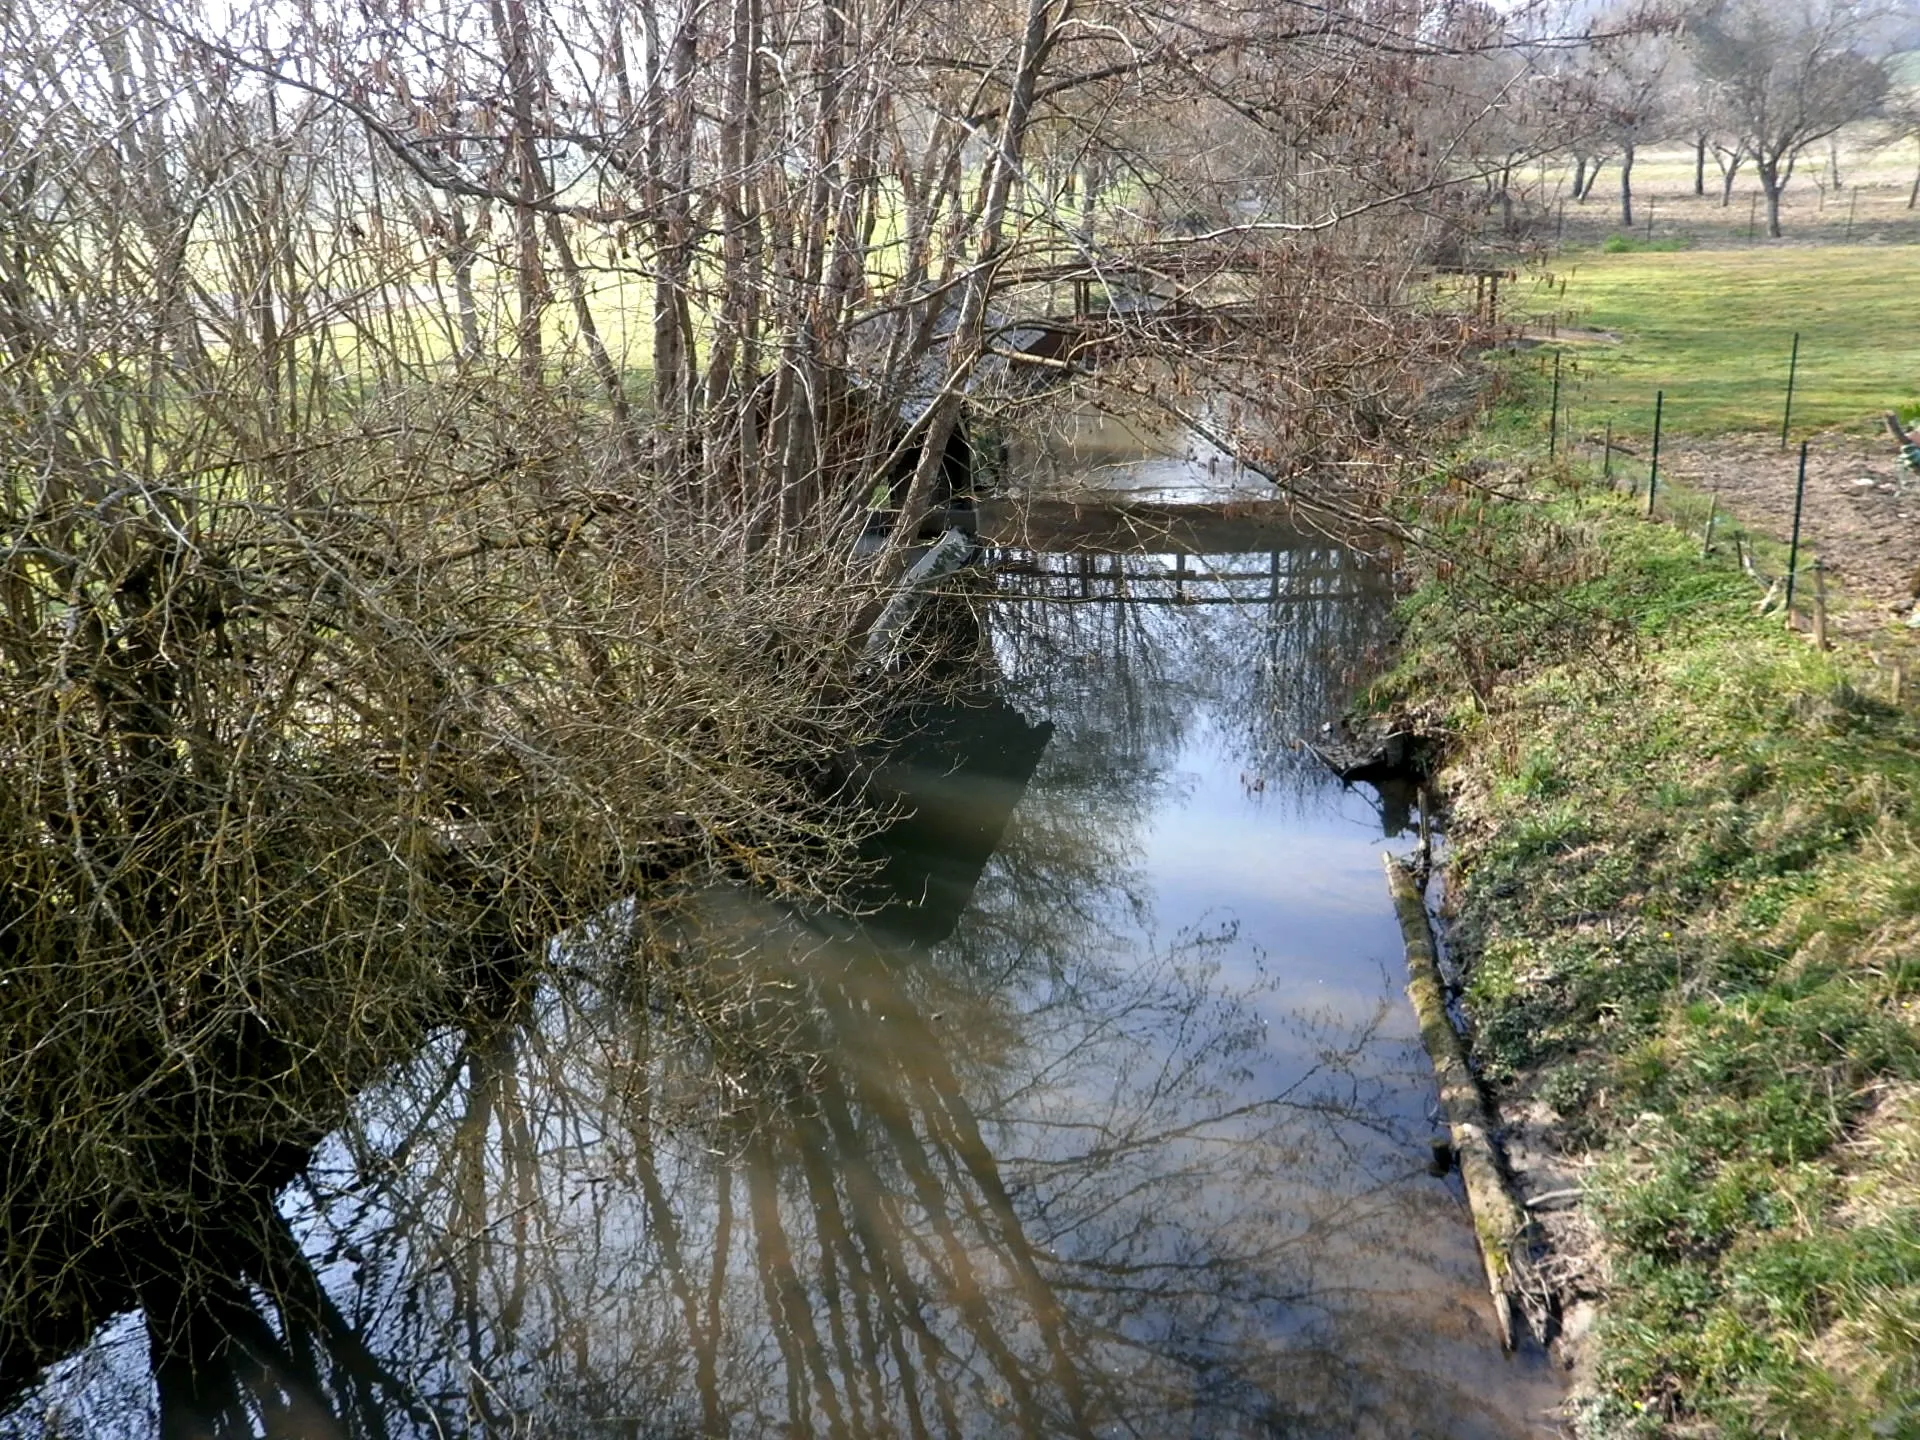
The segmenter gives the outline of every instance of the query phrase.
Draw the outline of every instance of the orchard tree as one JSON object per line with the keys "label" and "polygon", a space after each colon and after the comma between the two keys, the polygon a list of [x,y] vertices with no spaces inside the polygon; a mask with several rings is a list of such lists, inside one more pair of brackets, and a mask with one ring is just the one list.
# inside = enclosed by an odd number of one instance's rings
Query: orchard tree
{"label": "orchard tree", "polygon": [[[1884,113],[1887,124],[1887,133],[1890,140],[1904,139],[1920,142],[1920,85],[1900,84],[1891,90],[1885,100]],[[1920,204],[1920,166],[1917,166],[1909,191],[1907,208],[1911,210]]]}
{"label": "orchard tree", "polygon": [[1619,156],[1620,225],[1625,229],[1634,225],[1632,177],[1638,146],[1658,137],[1675,119],[1672,95],[1673,47],[1667,35],[1644,31],[1616,36],[1596,46],[1593,53],[1599,69],[1596,86],[1597,116]]}
{"label": "orchard tree", "polygon": [[1732,139],[1752,160],[1766,200],[1769,236],[1781,236],[1780,199],[1804,150],[1850,123],[1876,114],[1889,88],[1884,64],[1865,53],[1872,17],[1860,7],[1835,0],[1720,0],[1694,15],[1687,25],[1689,45],[1697,70],[1719,97]]}

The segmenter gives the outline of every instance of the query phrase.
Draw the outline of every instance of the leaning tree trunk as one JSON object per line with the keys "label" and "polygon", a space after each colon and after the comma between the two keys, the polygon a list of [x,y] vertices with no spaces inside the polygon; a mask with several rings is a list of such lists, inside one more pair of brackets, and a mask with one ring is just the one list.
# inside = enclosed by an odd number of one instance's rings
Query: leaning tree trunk
{"label": "leaning tree trunk", "polygon": [[474,272],[478,251],[467,221],[464,202],[460,196],[449,196],[447,201],[448,227],[448,250],[454,280],[460,339],[460,359],[470,363],[479,359],[481,345],[477,302],[474,284]]}
{"label": "leaning tree trunk", "polygon": [[997,271],[1004,260],[1005,223],[1038,81],[1058,25],[1068,20],[1075,0],[1061,0],[1058,20],[1050,13],[1055,0],[1028,0],[1025,30],[981,210],[979,255],[962,295],[945,386],[927,416],[919,457],[899,516],[890,580],[905,569],[907,551],[931,505],[947,445],[963,408],[965,381],[982,355],[988,302]]}
{"label": "leaning tree trunk", "polygon": [[1589,199],[1606,162],[1606,157],[1600,157],[1593,161],[1587,175],[1585,187],[1575,198],[1583,203]]}
{"label": "leaning tree trunk", "polygon": [[518,350],[522,377],[529,386],[537,386],[542,378],[543,315],[550,296],[541,251],[539,217],[535,204],[545,199],[538,151],[536,110],[537,86],[532,56],[533,34],[522,0],[494,0],[491,17],[502,48],[509,87],[510,145],[517,177],[517,200],[513,214],[518,253],[516,270]]}
{"label": "leaning tree trunk", "polygon": [[653,276],[652,314],[654,407],[656,416],[655,460],[661,482],[685,495],[690,506],[700,509],[716,502],[703,486],[694,434],[700,396],[696,393],[698,358],[689,304],[694,258],[691,188],[696,126],[691,93],[699,46],[699,23],[704,11],[696,7],[680,18],[666,44],[656,7],[639,9],[646,43],[646,81],[639,122],[643,160],[640,193],[649,222]]}

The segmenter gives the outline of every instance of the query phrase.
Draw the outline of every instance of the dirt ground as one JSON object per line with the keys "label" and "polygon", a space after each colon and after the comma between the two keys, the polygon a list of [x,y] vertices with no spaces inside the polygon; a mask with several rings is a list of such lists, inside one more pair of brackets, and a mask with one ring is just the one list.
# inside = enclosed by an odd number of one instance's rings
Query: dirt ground
{"label": "dirt ground", "polygon": [[[1840,633],[1863,639],[1901,621],[1914,607],[1913,585],[1920,562],[1920,477],[1906,471],[1891,440],[1836,434],[1815,437],[1809,450],[1801,544],[1825,562],[1838,591],[1832,625]],[[1661,474],[1702,494],[1717,493],[1722,510],[1731,512],[1748,527],[1786,542],[1791,532],[1797,473],[1798,445],[1782,450],[1777,436],[1731,435],[1704,442],[1670,442],[1661,452]]]}

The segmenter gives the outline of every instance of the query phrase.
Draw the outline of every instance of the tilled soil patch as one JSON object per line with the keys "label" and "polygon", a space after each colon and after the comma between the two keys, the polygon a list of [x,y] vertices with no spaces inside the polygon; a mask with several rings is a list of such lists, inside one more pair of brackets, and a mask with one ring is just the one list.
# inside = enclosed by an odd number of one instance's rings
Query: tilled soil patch
{"label": "tilled soil patch", "polygon": [[[1830,434],[1814,438],[1809,453],[1801,542],[1827,564],[1829,574],[1855,604],[1835,614],[1835,628],[1854,635],[1869,634],[1913,609],[1916,568],[1920,566],[1920,477],[1906,471],[1889,440]],[[1778,438],[1746,435],[1663,445],[1661,474],[1702,493],[1717,493],[1721,507],[1752,527],[1786,541],[1792,526],[1799,447],[1781,448]]]}

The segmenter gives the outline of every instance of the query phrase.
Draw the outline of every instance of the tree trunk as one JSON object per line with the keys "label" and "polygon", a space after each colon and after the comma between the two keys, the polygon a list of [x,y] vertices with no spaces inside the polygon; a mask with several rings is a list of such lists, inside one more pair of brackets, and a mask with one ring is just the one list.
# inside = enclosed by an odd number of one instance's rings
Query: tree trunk
{"label": "tree trunk", "polygon": [[548,239],[566,282],[580,336],[588,351],[590,363],[606,394],[616,428],[616,440],[625,458],[636,470],[641,462],[631,410],[619,370],[606,346],[593,312],[586,283],[564,225],[557,215],[550,213],[545,218]]}
{"label": "tree trunk", "polygon": [[1782,234],[1780,215],[1781,184],[1779,179],[1777,162],[1761,157],[1756,157],[1756,168],[1766,202],[1768,234],[1770,238],[1781,238]]}
{"label": "tree trunk", "polygon": [[541,254],[539,221],[535,205],[542,197],[542,171],[536,146],[536,84],[532,61],[532,33],[522,0],[495,0],[491,18],[500,37],[508,80],[512,126],[510,147],[518,180],[514,221],[519,253],[516,276],[518,307],[518,342],[521,374],[529,385],[537,385],[542,377],[542,324],[549,293]]}
{"label": "tree trunk", "polygon": [[1576,200],[1582,198],[1586,181],[1587,161],[1585,155],[1575,155],[1575,165],[1571,187],[1573,195]]}
{"label": "tree trunk", "polygon": [[1705,194],[1705,168],[1708,143],[1708,135],[1701,133],[1695,136],[1695,156],[1694,195],[1702,198]]}
{"label": "tree trunk", "polygon": [[1635,144],[1630,141],[1623,146],[1620,162],[1620,173],[1621,225],[1624,230],[1631,230],[1634,223],[1632,204],[1631,173],[1635,158]]}
{"label": "tree trunk", "polygon": [[460,197],[450,196],[448,200],[450,255],[454,278],[460,335],[461,359],[470,362],[479,358],[481,344],[474,284],[476,248],[467,224],[464,205]]}
{"label": "tree trunk", "polygon": [[698,492],[697,447],[691,442],[694,417],[701,397],[696,393],[698,361],[687,295],[693,262],[690,194],[695,130],[690,90],[698,51],[699,8],[683,17],[664,46],[657,9],[648,5],[640,10],[648,51],[643,124],[644,166],[640,191],[650,218],[654,273],[653,322],[655,412],[659,429],[658,461],[664,482],[693,496]]}
{"label": "tree trunk", "polygon": [[[717,415],[731,411],[738,394],[752,387],[756,366],[750,353],[756,327],[755,304],[758,288],[749,284],[749,267],[757,249],[758,221],[754,208],[757,156],[754,152],[753,62],[760,42],[758,0],[734,0],[718,138],[722,177],[719,201],[724,220],[721,236],[723,274],[721,311],[712,324],[704,403],[707,413]],[[745,456],[710,456],[709,465],[720,459],[722,468],[746,463]],[[709,440],[725,446],[725,439],[709,435]]]}

